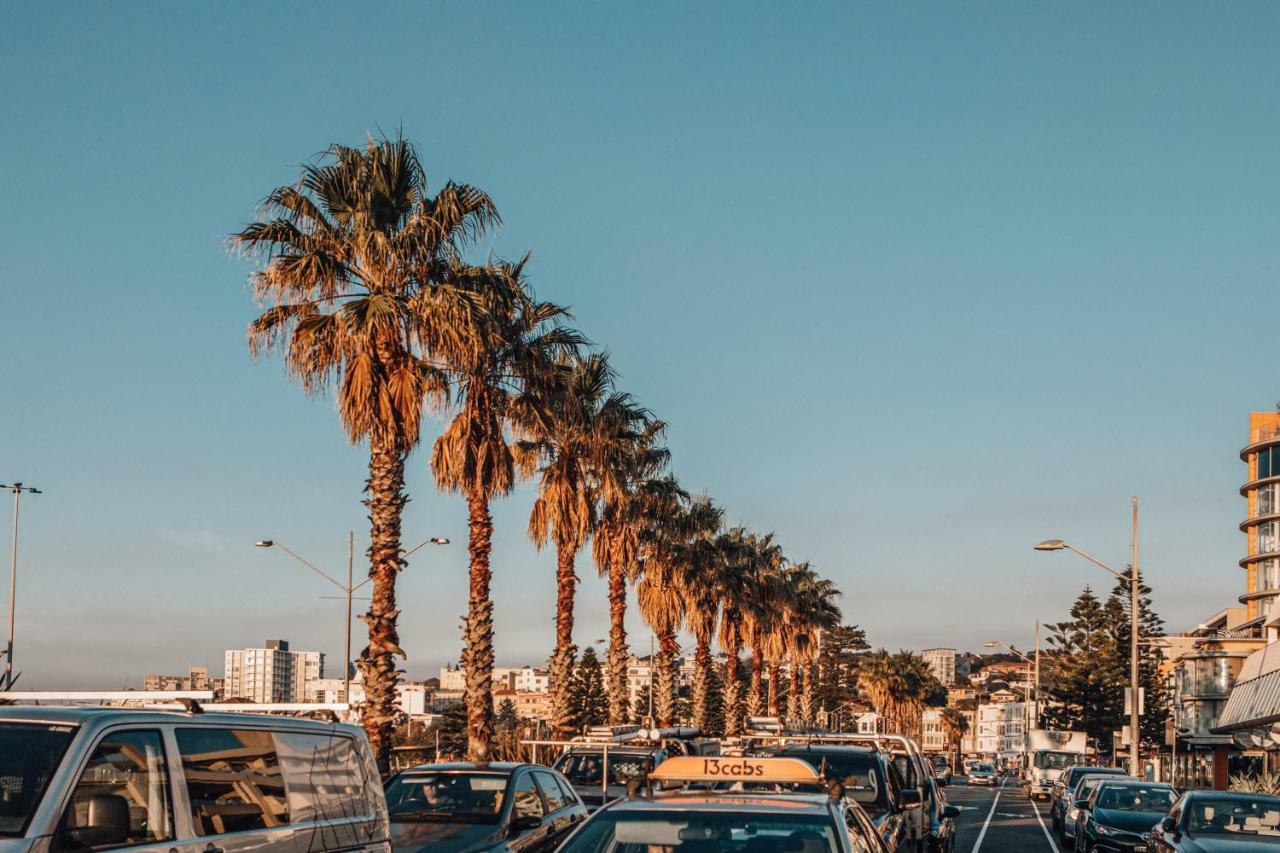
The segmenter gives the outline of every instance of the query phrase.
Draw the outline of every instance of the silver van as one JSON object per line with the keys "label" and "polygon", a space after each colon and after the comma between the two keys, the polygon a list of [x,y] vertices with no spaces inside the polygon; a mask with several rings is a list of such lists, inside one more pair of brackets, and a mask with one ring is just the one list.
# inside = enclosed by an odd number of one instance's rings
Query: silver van
{"label": "silver van", "polygon": [[107,850],[155,851],[159,853],[389,853],[390,828],[382,786],[362,729],[351,726],[282,717],[89,707],[12,707],[0,707],[0,853],[95,853]]}

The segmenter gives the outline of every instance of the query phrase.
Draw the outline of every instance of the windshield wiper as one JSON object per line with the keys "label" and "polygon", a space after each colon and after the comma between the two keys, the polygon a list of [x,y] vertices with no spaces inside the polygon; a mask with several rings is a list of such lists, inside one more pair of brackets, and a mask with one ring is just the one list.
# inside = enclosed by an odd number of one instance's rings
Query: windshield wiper
{"label": "windshield wiper", "polygon": [[487,813],[413,810],[413,811],[394,812],[389,816],[392,821],[400,820],[407,821],[450,821],[471,823],[490,822],[494,821],[498,815]]}

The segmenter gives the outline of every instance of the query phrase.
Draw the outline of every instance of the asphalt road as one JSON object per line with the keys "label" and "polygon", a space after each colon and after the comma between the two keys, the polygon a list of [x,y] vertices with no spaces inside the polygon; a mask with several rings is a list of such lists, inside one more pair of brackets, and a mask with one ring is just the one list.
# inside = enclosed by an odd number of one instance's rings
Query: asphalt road
{"label": "asphalt road", "polygon": [[1020,785],[1011,780],[993,787],[967,785],[961,777],[944,790],[949,803],[960,808],[961,814],[957,821],[956,853],[1063,853],[1058,838],[1052,835],[1047,801],[1029,801]]}

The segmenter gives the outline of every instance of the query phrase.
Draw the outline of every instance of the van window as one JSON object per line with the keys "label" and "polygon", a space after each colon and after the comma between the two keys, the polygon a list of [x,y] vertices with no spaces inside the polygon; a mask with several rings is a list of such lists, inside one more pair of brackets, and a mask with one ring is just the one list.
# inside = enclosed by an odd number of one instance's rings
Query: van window
{"label": "van window", "polygon": [[74,733],[70,727],[58,727],[41,724],[0,723],[0,837],[21,837],[25,832],[27,824],[38,806],[51,779],[59,766]]}
{"label": "van window", "polygon": [[280,826],[289,824],[289,813],[282,771],[270,731],[187,728],[181,726],[175,730],[183,765],[195,832],[203,836]]}
{"label": "van window", "polygon": [[171,800],[161,734],[157,731],[124,731],[107,734],[95,748],[74,790],[63,821],[62,837],[64,849],[93,851],[173,840],[174,836]]}
{"label": "van window", "polygon": [[554,776],[544,771],[534,771],[533,775],[537,781],[537,785],[541,792],[546,803],[549,812],[555,812],[569,805],[564,796]]}
{"label": "van window", "polygon": [[376,806],[365,793],[381,783],[377,780],[365,780],[364,764],[352,738],[344,735],[312,734],[292,732],[276,732],[274,736],[277,750],[285,771],[290,818],[294,823],[341,819],[374,814]]}

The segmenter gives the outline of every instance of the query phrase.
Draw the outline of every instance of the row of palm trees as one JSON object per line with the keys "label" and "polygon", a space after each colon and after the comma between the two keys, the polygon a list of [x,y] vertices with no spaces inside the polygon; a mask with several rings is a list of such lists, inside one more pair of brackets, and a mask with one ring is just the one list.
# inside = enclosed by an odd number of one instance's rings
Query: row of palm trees
{"label": "row of palm trees", "polygon": [[906,650],[891,653],[883,648],[861,657],[858,670],[858,686],[863,694],[885,721],[888,731],[902,733],[919,741],[922,736],[922,715],[926,705],[940,686],[927,664],[921,656]]}
{"label": "row of palm trees", "polygon": [[[786,710],[793,718],[813,718],[813,671],[822,631],[839,624],[838,591],[807,564],[790,563],[772,537],[725,525],[724,511],[708,497],[690,495],[670,473],[664,423],[620,388],[607,354],[591,350],[564,307],[538,299],[524,278],[525,261],[470,263],[465,252],[501,221],[493,201],[476,187],[449,182],[432,195],[414,147],[403,139],[371,139],[362,149],[335,145],[318,162],[304,166],[295,184],[278,188],[264,199],[262,218],[232,236],[233,245],[259,262],[249,280],[262,311],[248,328],[251,354],[281,351],[287,369],[309,394],[336,392],[338,415],[350,441],[370,447],[365,503],[370,521],[368,641],[357,662],[366,688],[363,722],[378,761],[386,768],[397,705],[399,643],[396,577],[404,567],[400,523],[406,502],[405,467],[431,414],[445,417],[445,427],[431,445],[430,464],[438,488],[466,499],[469,523],[470,586],[463,636],[469,756],[480,761],[490,754],[494,737],[491,673],[494,661],[490,505],[526,477],[537,484],[527,533],[538,548],[555,548],[557,597],[554,648],[550,661],[554,724],[561,734],[572,733],[568,688],[577,654],[573,638],[577,556],[590,541],[594,565],[607,580],[610,620],[607,672],[610,721],[627,720],[627,588],[635,587],[641,614],[657,636],[655,711],[659,725],[674,722],[677,634],[685,630],[695,639],[692,723],[706,722],[713,641],[729,656],[724,700],[731,732],[749,712],[779,713],[781,669],[792,674]],[[749,648],[752,668],[746,697],[738,695],[738,655]]]}

